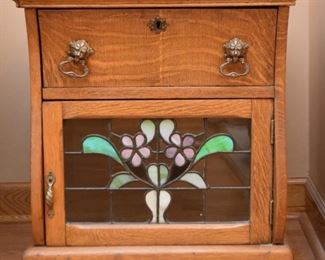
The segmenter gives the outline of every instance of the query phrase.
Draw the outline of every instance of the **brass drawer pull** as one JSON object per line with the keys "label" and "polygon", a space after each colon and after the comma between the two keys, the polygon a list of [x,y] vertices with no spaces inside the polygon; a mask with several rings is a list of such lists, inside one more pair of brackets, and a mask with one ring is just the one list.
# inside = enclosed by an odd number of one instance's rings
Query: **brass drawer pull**
{"label": "brass drawer pull", "polygon": [[[88,58],[94,51],[85,40],[77,40],[75,41],[71,41],[69,44],[68,58],[65,60],[60,62],[59,65],[59,70],[64,74],[70,77],[75,78],[81,78],[87,76],[89,73],[89,69],[87,65]],[[82,72],[81,74],[78,73],[71,70],[66,70],[65,68],[67,64],[74,64],[79,66]]]}
{"label": "brass drawer pull", "polygon": [[151,31],[155,32],[156,33],[160,33],[164,31],[166,31],[168,25],[166,19],[160,17],[156,17],[148,22],[148,24],[147,24]]}
{"label": "brass drawer pull", "polygon": [[[246,51],[249,45],[238,38],[233,38],[233,39],[225,43],[223,47],[224,49],[224,54],[225,60],[226,62],[221,65],[220,66],[220,73],[225,76],[234,78],[237,77],[246,75],[249,73],[250,69],[249,65],[246,63],[245,58]],[[243,69],[242,72],[234,72],[236,71],[229,72],[225,72],[225,67],[229,65],[230,64],[236,63],[239,62],[243,65]]]}
{"label": "brass drawer pull", "polygon": [[54,198],[53,185],[54,185],[56,180],[55,175],[51,172],[50,172],[47,177],[47,181],[46,179],[47,185],[47,189],[45,197],[45,201],[48,208],[47,213],[50,218],[54,216],[54,211],[53,207],[54,203]]}

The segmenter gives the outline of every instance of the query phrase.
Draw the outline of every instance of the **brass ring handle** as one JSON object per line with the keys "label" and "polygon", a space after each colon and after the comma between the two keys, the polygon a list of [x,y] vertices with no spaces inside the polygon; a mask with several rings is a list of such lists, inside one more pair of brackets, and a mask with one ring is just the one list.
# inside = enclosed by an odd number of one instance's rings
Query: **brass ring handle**
{"label": "brass ring handle", "polygon": [[239,61],[242,65],[243,63],[243,72],[240,73],[236,72],[230,72],[226,73],[224,70],[226,66],[234,62],[230,59],[221,65],[220,66],[220,71],[224,76],[231,77],[236,78],[234,77],[244,76],[248,74],[250,69],[249,65],[246,63],[244,59],[240,59]]}
{"label": "brass ring handle", "polygon": [[53,185],[54,185],[56,180],[55,175],[51,172],[50,172],[47,177],[47,189],[45,197],[45,202],[48,208],[47,213],[50,218],[54,216],[55,213],[53,208],[54,202],[54,198]]}
{"label": "brass ring handle", "polygon": [[73,71],[65,71],[64,66],[65,65],[74,61],[69,57],[67,60],[60,62],[59,67],[60,71],[64,74],[70,77],[75,78],[81,78],[87,76],[89,73],[89,69],[85,63],[83,63],[79,62],[80,65],[83,71],[83,73],[81,74],[79,74]]}
{"label": "brass ring handle", "polygon": [[[72,41],[69,43],[68,58],[65,60],[60,62],[59,65],[59,69],[63,74],[72,78],[81,78],[86,77],[89,73],[89,69],[87,65],[88,59],[88,58],[94,51],[85,40],[75,40],[77,41]],[[66,70],[65,67],[68,63],[79,65],[82,71],[82,73],[80,74],[71,70]]]}
{"label": "brass ring handle", "polygon": [[[244,76],[248,74],[250,70],[250,67],[248,63],[246,63],[245,58],[246,51],[249,45],[238,38],[233,38],[233,39],[225,43],[223,47],[224,49],[224,54],[225,60],[226,62],[220,65],[219,70],[222,75],[229,77],[236,78],[234,77]],[[236,71],[229,72],[225,72],[225,68],[230,64],[236,63],[239,62],[243,65],[243,70],[240,72],[234,72]]]}

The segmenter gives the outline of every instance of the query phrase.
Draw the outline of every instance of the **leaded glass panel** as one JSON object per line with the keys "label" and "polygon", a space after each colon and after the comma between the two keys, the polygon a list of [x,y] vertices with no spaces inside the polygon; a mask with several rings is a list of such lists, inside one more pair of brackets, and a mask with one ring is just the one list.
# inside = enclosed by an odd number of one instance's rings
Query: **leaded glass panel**
{"label": "leaded glass panel", "polygon": [[192,118],[190,119],[150,119],[64,120],[64,151],[66,214],[66,221],[120,223],[206,223],[249,220],[250,174],[250,119],[202,119]]}

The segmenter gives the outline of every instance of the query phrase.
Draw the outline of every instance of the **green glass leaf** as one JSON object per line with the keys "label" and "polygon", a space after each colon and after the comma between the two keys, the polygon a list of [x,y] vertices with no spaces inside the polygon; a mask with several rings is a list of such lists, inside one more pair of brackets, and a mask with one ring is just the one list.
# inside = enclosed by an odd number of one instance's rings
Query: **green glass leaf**
{"label": "green glass leaf", "polygon": [[161,165],[159,166],[160,172],[160,184],[162,185],[166,183],[168,176],[168,169],[165,165]]}
{"label": "green glass leaf", "polygon": [[180,178],[180,181],[184,181],[200,189],[205,189],[207,188],[206,184],[204,180],[200,174],[195,172],[189,172]]}
{"label": "green glass leaf", "polygon": [[141,123],[140,127],[142,131],[145,135],[148,143],[154,138],[155,132],[155,124],[150,120],[145,120]]}
{"label": "green glass leaf", "polygon": [[156,165],[150,165],[148,168],[148,175],[151,181],[154,185],[158,186],[158,169]]}
{"label": "green glass leaf", "polygon": [[110,141],[105,138],[98,136],[87,136],[89,137],[85,138],[82,144],[83,153],[87,153],[90,154],[92,153],[105,155],[113,159],[117,162],[121,164],[122,164],[122,161],[118,153],[114,147],[110,142]]}
{"label": "green glass leaf", "polygon": [[[159,179],[157,178],[160,178],[160,186],[166,183],[168,176],[168,168],[164,165],[159,165],[159,169],[158,166],[158,165],[153,164],[148,167],[148,175],[150,179],[155,186],[158,186],[159,184]],[[159,170],[159,175],[158,172],[158,168]]]}
{"label": "green glass leaf", "polygon": [[211,138],[204,143],[199,150],[196,156],[195,155],[194,163],[207,156],[215,153],[222,152],[232,152],[234,148],[234,144],[232,139],[228,136],[224,135],[219,135]]}
{"label": "green glass leaf", "polygon": [[127,173],[122,173],[115,175],[112,180],[109,187],[111,189],[118,189],[130,182],[136,180],[133,176]]}

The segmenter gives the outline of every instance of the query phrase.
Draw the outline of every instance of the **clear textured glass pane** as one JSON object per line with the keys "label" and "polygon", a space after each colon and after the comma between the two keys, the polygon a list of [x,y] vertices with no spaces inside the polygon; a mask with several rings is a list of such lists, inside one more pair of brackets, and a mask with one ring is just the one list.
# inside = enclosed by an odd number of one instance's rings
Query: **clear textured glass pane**
{"label": "clear textured glass pane", "polygon": [[65,180],[66,186],[71,187],[102,187],[109,182],[109,169],[114,167],[114,172],[118,167],[110,159],[104,156],[95,154],[66,154],[64,158],[65,174]]}
{"label": "clear textured glass pane", "polygon": [[112,192],[112,222],[149,222],[151,218],[151,214],[150,211],[146,205],[145,201],[145,197],[146,191],[144,190],[120,190]]}
{"label": "clear textured glass pane", "polygon": [[64,120],[64,145],[65,151],[81,151],[81,141],[88,135],[96,133],[97,134],[106,136],[110,133],[108,128],[110,124],[110,120]]}
{"label": "clear textured glass pane", "polygon": [[204,191],[200,190],[172,190],[171,192],[172,196],[172,200],[168,209],[165,214],[167,221],[172,222],[204,222],[204,213],[203,215],[204,206],[203,199]]}
{"label": "clear textured glass pane", "polygon": [[208,120],[207,118],[208,129],[207,134],[208,136],[212,135],[216,133],[226,133],[230,135],[233,139],[235,143],[235,150],[250,150],[251,140],[250,135],[251,137],[251,120],[247,119],[221,119],[209,118]]}
{"label": "clear textured glass pane", "polygon": [[250,153],[245,153],[243,154],[237,153],[233,154],[215,154],[210,156],[206,158],[206,179],[210,186],[250,186]]}
{"label": "clear textured glass pane", "polygon": [[[111,223],[139,222],[154,223],[185,222],[207,222],[245,220],[249,219],[250,163],[250,120],[242,119],[132,119],[64,120],[64,157],[67,221],[99,221]],[[239,208],[238,213],[225,215],[222,211],[233,208]],[[87,204],[92,212],[86,212]],[[78,203],[85,200],[85,204]]]}
{"label": "clear textured glass pane", "polygon": [[208,190],[206,193],[206,221],[211,222],[244,221],[249,220],[249,215],[250,195],[249,190]]}
{"label": "clear textured glass pane", "polygon": [[67,190],[66,193],[66,220],[69,222],[77,222],[81,221],[88,222],[106,222],[110,221],[110,196],[108,191],[104,190]]}

